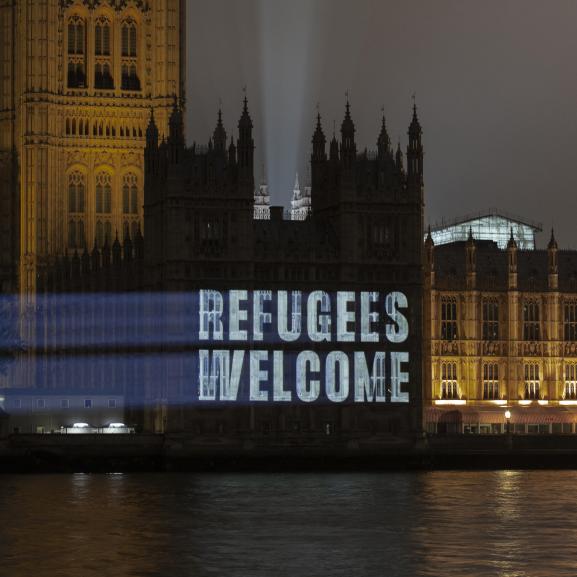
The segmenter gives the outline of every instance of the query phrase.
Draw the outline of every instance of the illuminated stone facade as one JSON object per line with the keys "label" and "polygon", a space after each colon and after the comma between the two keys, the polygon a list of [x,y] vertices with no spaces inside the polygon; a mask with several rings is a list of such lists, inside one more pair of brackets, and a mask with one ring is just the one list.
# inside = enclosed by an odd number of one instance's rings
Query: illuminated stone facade
{"label": "illuminated stone facade", "polygon": [[0,186],[1,190],[0,277],[2,291],[19,290],[24,294],[33,294],[37,287],[39,273],[55,256],[105,243],[128,228],[132,234],[143,225],[144,160],[145,132],[152,107],[161,135],[165,135],[174,98],[184,97],[185,0],[0,0]]}
{"label": "illuminated stone facade", "polygon": [[570,406],[577,404],[577,251],[559,251],[553,235],[546,250],[519,250],[512,235],[504,251],[493,241],[475,240],[471,233],[468,240],[435,247],[430,234],[425,243],[425,300],[424,304],[425,366],[425,403],[431,408],[426,411],[427,427],[433,431],[439,427],[456,432],[504,432],[506,425],[505,410],[511,413],[510,425],[517,432],[575,432],[575,416]]}

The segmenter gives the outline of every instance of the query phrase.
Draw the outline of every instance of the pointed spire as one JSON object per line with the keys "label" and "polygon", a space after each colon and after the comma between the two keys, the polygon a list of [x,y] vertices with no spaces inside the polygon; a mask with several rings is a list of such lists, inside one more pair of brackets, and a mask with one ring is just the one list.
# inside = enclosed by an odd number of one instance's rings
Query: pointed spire
{"label": "pointed spire", "polygon": [[92,270],[95,271],[99,270],[100,266],[100,254],[98,249],[98,245],[96,237],[95,236],[95,240],[93,249],[91,255],[91,262]]}
{"label": "pointed spire", "polygon": [[380,157],[383,158],[390,150],[390,139],[387,130],[386,125],[386,121],[383,108],[381,131],[378,138],[378,152]]}
{"label": "pointed spire", "polygon": [[350,169],[354,164],[356,157],[355,132],[355,127],[351,117],[349,100],[347,94],[347,97],[345,117],[341,126],[341,135],[342,139],[341,146],[341,159],[344,166]]}
{"label": "pointed spire", "polygon": [[548,245],[548,249],[551,250],[558,250],[558,247],[557,242],[555,238],[554,231],[553,227],[551,230],[551,237]]}
{"label": "pointed spire", "polygon": [[243,109],[240,121],[239,122],[239,130],[248,129],[252,129],[253,127],[252,119],[251,119],[248,108],[248,101],[245,93],[245,95],[243,102]]}
{"label": "pointed spire", "polygon": [[118,236],[118,230],[116,230],[116,237],[114,242],[112,246],[112,258],[113,264],[120,264],[121,260],[122,249]]}
{"label": "pointed spire", "polygon": [[511,227],[510,232],[510,237],[507,245],[507,249],[517,249],[517,244],[514,237],[513,231],[513,227]]}
{"label": "pointed spire", "polygon": [[296,176],[296,178],[294,188],[293,190],[295,191],[299,190],[300,191],[299,175],[297,171]]}
{"label": "pointed spire", "polygon": [[418,117],[416,102],[414,100],[413,107],[413,113],[411,123],[409,129],[409,135],[422,135],[422,129]]}
{"label": "pointed spire", "polygon": [[425,242],[425,246],[427,247],[434,246],[434,243],[431,232],[431,227],[429,224],[428,229],[427,236]]}
{"label": "pointed spire", "polygon": [[350,103],[347,96],[345,116],[343,122],[341,126],[341,132],[344,142],[345,138],[349,138],[354,142],[355,127],[351,116],[350,107]]}
{"label": "pointed spire", "polygon": [[214,147],[217,152],[221,153],[225,153],[226,149],[227,136],[223,125],[222,116],[222,112],[219,108],[218,114],[218,118],[217,125],[214,131],[213,137]]}
{"label": "pointed spire", "polygon": [[144,241],[139,222],[138,226],[134,241],[134,253],[136,259],[142,259],[144,256]]}
{"label": "pointed spire", "polygon": [[151,105],[150,112],[150,116],[149,121],[146,132],[146,140],[148,146],[157,146],[158,144],[159,133],[158,128],[155,121],[154,109]]}
{"label": "pointed spire", "polygon": [[470,225],[469,230],[469,232],[467,241],[468,243],[472,243],[474,242],[473,231],[472,233],[472,228]]}
{"label": "pointed spire", "polygon": [[318,160],[322,160],[326,159],[325,151],[326,139],[322,128],[322,124],[320,112],[319,110],[317,113],[317,121],[315,130],[312,141],[313,145],[313,159]]}
{"label": "pointed spire", "polygon": [[399,139],[397,148],[395,161],[398,172],[402,174],[404,171],[403,152],[402,152],[400,140]]}

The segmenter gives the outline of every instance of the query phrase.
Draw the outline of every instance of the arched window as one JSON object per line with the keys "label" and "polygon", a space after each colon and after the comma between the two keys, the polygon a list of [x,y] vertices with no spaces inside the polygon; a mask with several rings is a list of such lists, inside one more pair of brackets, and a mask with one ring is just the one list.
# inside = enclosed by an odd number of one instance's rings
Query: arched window
{"label": "arched window", "polygon": [[138,190],[138,178],[132,173],[125,175],[123,181],[123,214],[138,215],[138,207],[139,203]]}
{"label": "arched window", "polygon": [[111,35],[111,30],[109,21],[105,18],[99,18],[96,23],[95,28],[95,52],[96,56],[110,56],[111,52],[111,41],[110,43]]}
{"label": "arched window", "polygon": [[139,91],[141,88],[138,73],[138,52],[137,48],[138,44],[138,31],[136,23],[133,19],[127,19],[122,23],[121,46],[121,51],[122,55],[121,62],[121,68],[122,76],[121,85],[123,90],[134,91]]}
{"label": "arched window", "polygon": [[96,175],[96,214],[111,214],[112,210],[112,182],[111,175],[105,172],[102,172]]}
{"label": "arched window", "polygon": [[68,20],[67,32],[68,38],[68,64],[67,68],[68,84],[69,88],[86,88],[85,60],[86,50],[86,28],[84,20],[78,16],[74,16]]}
{"label": "arched window", "polygon": [[111,23],[105,17],[101,17],[96,21],[95,28],[95,58],[96,62],[94,70],[95,72],[95,88],[107,90],[115,88],[112,73]]}
{"label": "arched window", "polygon": [[85,25],[84,20],[77,16],[75,16],[68,21],[68,55],[84,55],[86,42]]}
{"label": "arched window", "polygon": [[70,214],[83,214],[85,211],[85,192],[86,188],[84,175],[78,171],[73,171],[68,178],[68,205]]}
{"label": "arched window", "polygon": [[127,19],[122,24],[122,56],[126,57],[137,58],[137,27],[135,21],[131,19]]}

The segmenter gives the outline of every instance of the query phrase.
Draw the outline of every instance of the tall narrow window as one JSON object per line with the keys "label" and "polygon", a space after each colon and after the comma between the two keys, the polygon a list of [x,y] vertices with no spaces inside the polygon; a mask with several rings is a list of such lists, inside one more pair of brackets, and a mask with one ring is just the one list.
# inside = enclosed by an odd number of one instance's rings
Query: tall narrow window
{"label": "tall narrow window", "polygon": [[105,90],[114,88],[114,84],[113,77],[111,72],[112,68],[111,39],[111,24],[106,18],[102,17],[96,21],[95,28],[95,58],[96,62],[95,67],[95,88]]}
{"label": "tall narrow window", "polygon": [[123,214],[128,215],[138,215],[139,196],[138,193],[138,178],[132,173],[125,175],[123,181]]}
{"label": "tall narrow window", "polygon": [[577,341],[577,301],[570,301],[564,303],[564,337],[565,341],[572,342]]}
{"label": "tall narrow window", "polygon": [[140,80],[138,74],[138,29],[135,21],[131,19],[127,19],[122,24],[121,43],[122,63],[121,61],[122,80],[121,84],[123,90],[132,91],[138,91],[141,89]]}
{"label": "tall narrow window", "polygon": [[534,300],[526,300],[523,306],[523,337],[525,341],[536,341],[540,340],[540,312],[539,303]]}
{"label": "tall narrow window", "polygon": [[453,340],[457,338],[457,302],[455,297],[442,297],[441,302],[441,338],[444,340]]}
{"label": "tall narrow window", "polygon": [[68,241],[69,248],[83,248],[85,244],[85,233],[84,229],[86,185],[84,176],[80,171],[75,171],[69,174],[68,181],[68,210],[69,214]]}
{"label": "tall narrow window", "polygon": [[86,88],[86,70],[85,66],[86,48],[86,28],[84,20],[78,16],[74,16],[68,20],[67,32],[68,38],[68,49],[67,82],[69,88]]}
{"label": "tall narrow window", "polygon": [[103,172],[96,175],[96,214],[110,214],[112,211],[112,180],[110,174]]}
{"label": "tall narrow window", "polygon": [[525,399],[540,399],[540,369],[538,364],[534,363],[529,363],[524,365],[525,379]]}
{"label": "tall narrow window", "polygon": [[483,340],[489,341],[499,340],[499,302],[495,299],[483,299]]}
{"label": "tall narrow window", "polygon": [[105,18],[101,18],[96,22],[95,29],[95,52],[96,56],[110,56],[111,53],[110,48],[110,23]]}
{"label": "tall narrow window", "polygon": [[569,363],[565,365],[565,382],[564,399],[569,400],[577,400],[577,364],[573,363]]}
{"label": "tall narrow window", "polygon": [[483,365],[483,399],[488,400],[492,400],[499,399],[499,368],[497,363],[487,363]]}
{"label": "tall narrow window", "polygon": [[441,365],[441,399],[459,399],[458,383],[457,376],[457,367],[456,363],[450,362],[443,362]]}

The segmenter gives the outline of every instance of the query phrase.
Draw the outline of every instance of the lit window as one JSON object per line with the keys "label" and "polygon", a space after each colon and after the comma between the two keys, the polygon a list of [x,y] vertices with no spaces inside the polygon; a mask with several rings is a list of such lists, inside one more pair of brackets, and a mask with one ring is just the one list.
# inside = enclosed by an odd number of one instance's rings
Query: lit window
{"label": "lit window", "polygon": [[525,399],[530,399],[532,400],[540,398],[540,369],[538,364],[534,363],[525,364],[524,370],[525,382]]}
{"label": "lit window", "polygon": [[84,175],[77,171],[70,173],[68,180],[68,197],[69,213],[74,214],[80,214],[85,212],[85,191],[86,189]]}
{"label": "lit window", "polygon": [[112,179],[110,174],[106,173],[99,173],[96,178],[96,214],[110,214],[112,210]]}
{"label": "lit window", "polygon": [[441,365],[441,399],[459,399],[458,383],[457,376],[457,367],[456,363],[450,362],[443,362]]}
{"label": "lit window", "polygon": [[68,67],[67,69],[68,83],[69,88],[86,88],[85,62],[86,44],[86,33],[84,20],[76,16],[68,21],[67,33],[68,35]]}
{"label": "lit window", "polygon": [[139,200],[138,193],[138,178],[132,173],[125,175],[123,181],[123,214],[128,214],[137,215],[138,213]]}
{"label": "lit window", "polygon": [[123,21],[122,28],[122,57],[137,57],[137,30],[136,23],[131,19]]}
{"label": "lit window", "polygon": [[523,306],[523,337],[525,341],[536,341],[540,340],[540,311],[539,302],[532,300],[526,300]]}
{"label": "lit window", "polygon": [[499,340],[499,302],[495,299],[485,299],[483,302],[483,340],[488,341]]}
{"label": "lit window", "polygon": [[483,365],[483,400],[500,399],[499,390],[499,368],[497,363],[488,363]]}
{"label": "lit window", "polygon": [[453,340],[457,339],[457,302],[455,297],[443,297],[441,301],[441,338],[444,340]]}
{"label": "lit window", "polygon": [[566,399],[577,400],[577,363],[565,364],[565,388],[563,398]]}
{"label": "lit window", "polygon": [[571,301],[564,304],[564,335],[565,341],[572,342],[577,341],[577,301]]}

